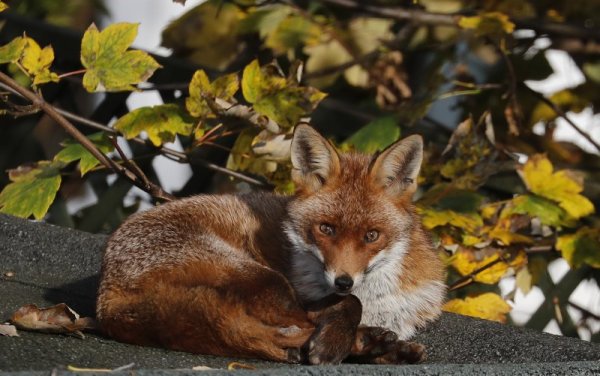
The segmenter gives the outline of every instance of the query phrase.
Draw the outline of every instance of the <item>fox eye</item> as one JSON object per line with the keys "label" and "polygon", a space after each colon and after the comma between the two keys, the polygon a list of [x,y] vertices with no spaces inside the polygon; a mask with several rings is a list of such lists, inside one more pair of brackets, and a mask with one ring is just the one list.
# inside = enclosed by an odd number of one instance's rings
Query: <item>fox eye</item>
{"label": "fox eye", "polygon": [[364,241],[367,243],[371,243],[375,241],[379,238],[379,232],[376,230],[369,230],[365,235]]}
{"label": "fox eye", "polygon": [[328,236],[333,236],[335,233],[335,228],[331,225],[326,223],[322,223],[321,225],[320,223],[319,229],[322,233]]}

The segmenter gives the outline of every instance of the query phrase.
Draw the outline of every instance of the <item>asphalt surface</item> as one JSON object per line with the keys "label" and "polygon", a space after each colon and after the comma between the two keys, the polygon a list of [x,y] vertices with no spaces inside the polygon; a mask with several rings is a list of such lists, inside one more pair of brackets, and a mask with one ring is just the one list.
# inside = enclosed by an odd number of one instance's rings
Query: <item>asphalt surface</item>
{"label": "asphalt surface", "polygon": [[[293,366],[255,360],[202,356],[153,348],[126,345],[92,334],[83,339],[67,336],[19,331],[20,337],[0,337],[0,375],[7,373],[21,375],[47,374],[52,369],[57,375],[68,374],[67,365],[88,368],[101,368],[112,369],[132,363],[137,375],[181,375],[191,373],[191,367],[206,366],[217,369],[210,374],[225,374],[227,365],[234,360],[257,367],[255,371],[233,371],[237,374],[292,375],[391,375],[488,374],[492,375],[600,374],[600,345],[565,337],[551,335],[452,314],[444,314],[441,319],[414,338],[428,347],[428,359],[425,364],[409,366],[344,365],[332,367]],[[22,220],[0,214],[0,322],[6,319],[21,306],[30,303],[46,306],[64,302],[84,316],[93,315],[101,252],[106,236],[89,234],[49,225]],[[131,374],[129,369],[122,374]]]}

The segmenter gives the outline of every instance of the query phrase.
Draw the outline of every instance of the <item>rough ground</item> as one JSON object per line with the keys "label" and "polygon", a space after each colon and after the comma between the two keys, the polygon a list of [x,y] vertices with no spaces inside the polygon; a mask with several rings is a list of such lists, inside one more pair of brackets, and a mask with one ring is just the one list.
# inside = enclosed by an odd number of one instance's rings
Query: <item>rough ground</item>
{"label": "rough ground", "polygon": [[[377,375],[500,374],[504,375],[585,374],[600,374],[600,345],[446,313],[439,321],[415,338],[429,347],[427,364],[412,366],[369,366],[347,365],[332,367],[291,366],[260,361],[201,356],[158,349],[125,345],[99,336],[89,335],[83,340],[67,336],[32,333],[20,331],[21,337],[0,337],[0,374],[6,372],[19,375],[46,374],[55,368],[57,374],[64,374],[67,365],[91,368],[114,368],[135,362],[136,375],[186,374],[191,367],[202,365],[223,369],[233,360],[255,365],[257,371],[235,371],[236,374],[295,375]],[[0,215],[0,320],[6,319],[22,305],[33,303],[43,306],[64,302],[83,315],[92,315],[94,310],[94,297],[97,284],[101,250],[106,237]],[[13,272],[15,276],[5,277],[6,272]],[[223,375],[227,371],[214,372]]]}

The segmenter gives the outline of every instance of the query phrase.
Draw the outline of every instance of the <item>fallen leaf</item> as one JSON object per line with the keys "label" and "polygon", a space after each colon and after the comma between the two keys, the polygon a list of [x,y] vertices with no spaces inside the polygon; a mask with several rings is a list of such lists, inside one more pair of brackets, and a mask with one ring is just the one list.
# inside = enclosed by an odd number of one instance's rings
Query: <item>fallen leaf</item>
{"label": "fallen leaf", "polygon": [[499,322],[504,323],[506,322],[506,314],[512,309],[498,294],[492,293],[485,293],[472,297],[468,297],[464,299],[453,299],[444,304],[443,309],[445,311]]}
{"label": "fallen leaf", "polygon": [[28,304],[18,309],[11,317],[10,322],[20,329],[50,333],[67,334],[74,334],[81,338],[84,338],[82,331],[86,329],[93,329],[97,327],[94,319],[89,317],[81,317],[63,302],[54,306],[45,308],[39,308],[34,304]]}
{"label": "fallen leaf", "polygon": [[12,337],[19,336],[18,334],[15,326],[8,324],[0,324],[0,335]]}

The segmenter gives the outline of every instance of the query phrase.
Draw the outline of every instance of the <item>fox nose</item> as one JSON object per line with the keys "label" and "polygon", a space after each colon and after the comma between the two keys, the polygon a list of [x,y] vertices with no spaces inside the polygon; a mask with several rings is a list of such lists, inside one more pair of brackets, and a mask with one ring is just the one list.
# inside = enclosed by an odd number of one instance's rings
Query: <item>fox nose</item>
{"label": "fox nose", "polygon": [[351,288],[353,285],[353,279],[348,275],[343,275],[339,277],[338,277],[334,280],[334,284],[338,292],[348,292]]}

